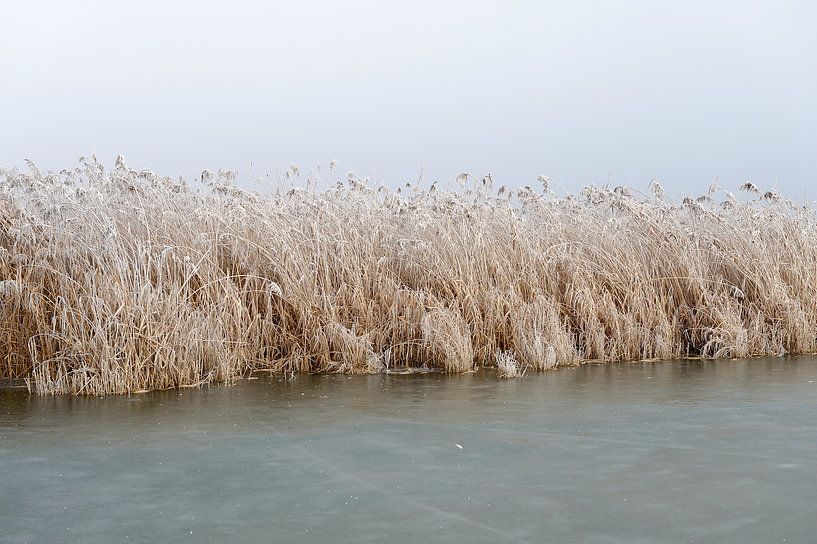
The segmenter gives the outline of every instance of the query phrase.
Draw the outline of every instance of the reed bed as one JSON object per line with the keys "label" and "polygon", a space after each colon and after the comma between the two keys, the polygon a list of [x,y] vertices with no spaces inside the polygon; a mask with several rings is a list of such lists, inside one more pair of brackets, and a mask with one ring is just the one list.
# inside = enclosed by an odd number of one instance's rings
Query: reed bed
{"label": "reed bed", "polygon": [[373,187],[353,174],[320,192],[293,166],[280,183],[259,193],[236,187],[232,174],[204,172],[199,180],[187,182],[129,168],[121,157],[110,171],[92,157],[58,173],[10,170],[0,172],[0,378],[23,379],[38,393],[109,394],[227,382],[254,371],[372,373],[403,367],[432,366],[448,372],[466,372],[480,365],[495,366],[504,377],[587,362],[704,357],[713,359],[817,352],[817,233],[814,210],[748,184],[741,199],[716,186],[700,198],[668,203],[655,182],[650,195],[634,195],[629,189],[588,187],[579,195],[557,196],[548,189],[546,177],[534,188],[495,190],[490,179],[460,176],[455,190]]}

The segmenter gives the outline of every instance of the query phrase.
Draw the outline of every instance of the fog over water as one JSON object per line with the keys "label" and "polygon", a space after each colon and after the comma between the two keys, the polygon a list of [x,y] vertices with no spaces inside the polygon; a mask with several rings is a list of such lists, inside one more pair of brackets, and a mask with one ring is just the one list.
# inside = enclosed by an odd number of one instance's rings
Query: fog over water
{"label": "fog over water", "polygon": [[121,3],[74,1],[5,2],[0,40],[0,166],[22,166],[28,157],[44,168],[64,168],[94,150],[108,164],[122,152],[132,165],[167,174],[193,176],[204,168],[229,168],[259,176],[298,162],[302,171],[338,158],[338,176],[350,169],[393,185],[418,177],[422,165],[425,180],[451,180],[461,171],[492,175],[499,183],[521,187],[545,173],[571,192],[588,183],[628,184],[643,189],[655,177],[674,195],[702,192],[715,178],[732,190],[748,178],[765,189],[776,179],[782,193],[802,197],[817,173],[817,35],[814,31],[817,10],[810,2],[486,2],[482,1],[344,2],[156,1]]}

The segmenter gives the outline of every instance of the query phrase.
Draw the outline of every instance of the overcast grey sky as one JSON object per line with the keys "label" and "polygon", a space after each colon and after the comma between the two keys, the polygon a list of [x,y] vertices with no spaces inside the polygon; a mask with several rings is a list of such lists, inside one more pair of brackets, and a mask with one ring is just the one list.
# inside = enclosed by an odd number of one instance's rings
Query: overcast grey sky
{"label": "overcast grey sky", "polygon": [[3,1],[0,37],[0,164],[22,166],[26,157],[46,168],[62,168],[94,150],[106,162],[122,152],[133,167],[148,167],[160,173],[193,175],[205,168],[228,168],[260,174],[294,162],[304,170],[338,158],[338,174],[350,169],[395,184],[417,177],[422,162],[426,181],[452,179],[461,171],[492,175],[498,182],[520,187],[545,173],[573,192],[586,183],[628,184],[642,189],[656,177],[674,194],[702,192],[717,175],[723,185],[734,188],[748,178],[765,188],[776,178],[783,192],[800,196],[817,178],[817,12],[812,2],[584,1],[501,2],[457,1],[364,2],[359,0],[268,2],[238,1]]}

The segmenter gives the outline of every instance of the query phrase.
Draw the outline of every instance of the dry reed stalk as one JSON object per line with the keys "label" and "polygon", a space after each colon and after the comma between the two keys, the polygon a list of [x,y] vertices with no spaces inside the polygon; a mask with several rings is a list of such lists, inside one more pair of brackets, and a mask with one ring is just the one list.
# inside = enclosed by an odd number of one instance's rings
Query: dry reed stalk
{"label": "dry reed stalk", "polygon": [[660,185],[651,183],[652,198],[638,198],[628,189],[586,188],[580,196],[557,197],[541,176],[542,193],[528,187],[512,192],[503,186],[494,196],[491,179],[460,175],[461,193],[410,186],[399,192],[371,188],[355,174],[319,193],[295,166],[287,171],[294,188],[273,187],[272,197],[235,187],[233,174],[204,172],[195,184],[130,169],[122,159],[109,171],[92,156],[75,169],[45,174],[31,164],[28,172],[0,171],[0,378],[23,378],[39,393],[109,394],[188,386],[230,380],[257,370],[280,372],[378,372],[386,368],[427,365],[451,372],[469,371],[476,365],[496,365],[503,376],[593,361],[617,361],[685,357],[739,357],[817,352],[817,223],[812,209],[746,184],[744,200],[715,187],[705,196],[678,204],[666,201]]}

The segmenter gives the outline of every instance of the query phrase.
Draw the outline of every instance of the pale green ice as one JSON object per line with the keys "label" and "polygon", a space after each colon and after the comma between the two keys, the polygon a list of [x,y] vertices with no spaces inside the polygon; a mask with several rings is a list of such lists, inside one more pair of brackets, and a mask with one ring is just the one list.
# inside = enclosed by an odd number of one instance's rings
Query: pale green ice
{"label": "pale green ice", "polygon": [[24,389],[0,388],[0,543],[232,542],[464,542],[652,543],[669,542],[817,542],[817,358],[714,361],[685,361],[582,366],[502,381],[489,372],[461,375],[300,376],[290,381],[265,376],[231,386],[101,398],[30,396]]}

